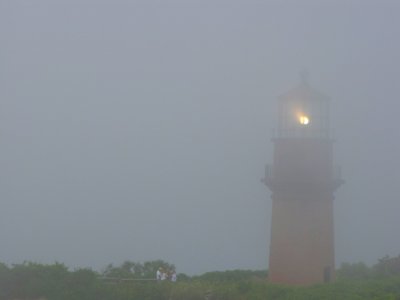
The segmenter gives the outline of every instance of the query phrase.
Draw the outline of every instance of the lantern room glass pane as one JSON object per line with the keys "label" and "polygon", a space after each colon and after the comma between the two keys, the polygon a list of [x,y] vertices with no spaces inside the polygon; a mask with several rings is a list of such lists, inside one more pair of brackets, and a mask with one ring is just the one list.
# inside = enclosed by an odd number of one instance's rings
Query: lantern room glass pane
{"label": "lantern room glass pane", "polygon": [[278,129],[278,137],[306,137],[325,138],[329,138],[329,103],[328,99],[310,98],[305,99],[286,99],[280,102]]}

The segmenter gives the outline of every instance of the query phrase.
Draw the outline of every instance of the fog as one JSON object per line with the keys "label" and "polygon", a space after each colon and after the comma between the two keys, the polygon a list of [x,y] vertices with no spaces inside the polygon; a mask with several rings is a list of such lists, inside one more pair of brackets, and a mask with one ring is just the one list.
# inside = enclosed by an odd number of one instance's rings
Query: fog
{"label": "fog", "polygon": [[140,261],[162,259],[176,265],[178,272],[197,274],[209,271],[233,269],[264,269],[268,267],[271,207],[270,192],[260,181],[264,174],[264,165],[272,161],[272,131],[277,123],[278,97],[299,83],[299,70],[308,69],[310,85],[331,97],[331,125],[335,132],[334,161],[342,167],[342,174],[346,182],[335,194],[335,240],[336,264],[362,261],[371,265],[384,255],[400,255],[399,227],[400,199],[398,195],[400,138],[397,122],[400,111],[400,25],[398,1],[286,1],[226,0],[206,1],[40,0],[34,1],[0,0],[0,261],[10,264],[27,260],[44,263],[62,262],[71,267],[89,267],[100,270],[110,263],[119,264],[125,260]]}

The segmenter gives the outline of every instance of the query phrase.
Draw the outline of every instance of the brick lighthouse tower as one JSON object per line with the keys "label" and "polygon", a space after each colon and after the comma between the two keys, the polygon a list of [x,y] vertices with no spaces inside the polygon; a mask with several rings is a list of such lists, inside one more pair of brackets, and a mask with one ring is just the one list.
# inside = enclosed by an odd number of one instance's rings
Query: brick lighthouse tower
{"label": "brick lighthouse tower", "polygon": [[329,118],[329,98],[309,86],[304,75],[301,84],[297,87],[279,97],[278,127],[272,140],[274,145],[273,164],[266,166],[264,182],[272,192],[272,211],[271,234],[268,281],[276,283],[306,285],[332,281],[335,277],[333,204],[334,192],[343,182],[340,177],[339,170],[333,167],[333,140],[330,133]]}

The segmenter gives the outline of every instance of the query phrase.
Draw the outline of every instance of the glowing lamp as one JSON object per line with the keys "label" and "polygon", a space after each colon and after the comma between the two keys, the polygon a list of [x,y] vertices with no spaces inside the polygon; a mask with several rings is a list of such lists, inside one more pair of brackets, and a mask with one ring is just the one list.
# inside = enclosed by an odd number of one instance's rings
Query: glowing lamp
{"label": "glowing lamp", "polygon": [[313,138],[329,138],[330,131],[329,126],[329,97],[312,88],[303,79],[301,84],[297,87],[280,96],[279,97],[279,107],[277,137],[284,138],[298,138],[302,137]]}
{"label": "glowing lamp", "polygon": [[299,120],[300,124],[305,125],[309,124],[309,118],[306,116],[303,115],[299,117]]}

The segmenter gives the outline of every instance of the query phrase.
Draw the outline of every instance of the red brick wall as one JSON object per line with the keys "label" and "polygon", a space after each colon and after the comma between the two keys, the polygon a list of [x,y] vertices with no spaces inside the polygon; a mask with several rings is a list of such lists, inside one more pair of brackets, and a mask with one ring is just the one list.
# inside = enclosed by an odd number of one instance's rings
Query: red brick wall
{"label": "red brick wall", "polygon": [[334,240],[333,217],[333,191],[329,189],[326,183],[332,180],[332,142],[328,140],[308,139],[282,139],[275,141],[275,148],[273,172],[275,180],[279,183],[279,189],[273,190],[272,222],[269,267],[269,281],[279,283],[306,285],[324,282],[324,271],[327,266],[331,271],[330,280],[334,279]]}

